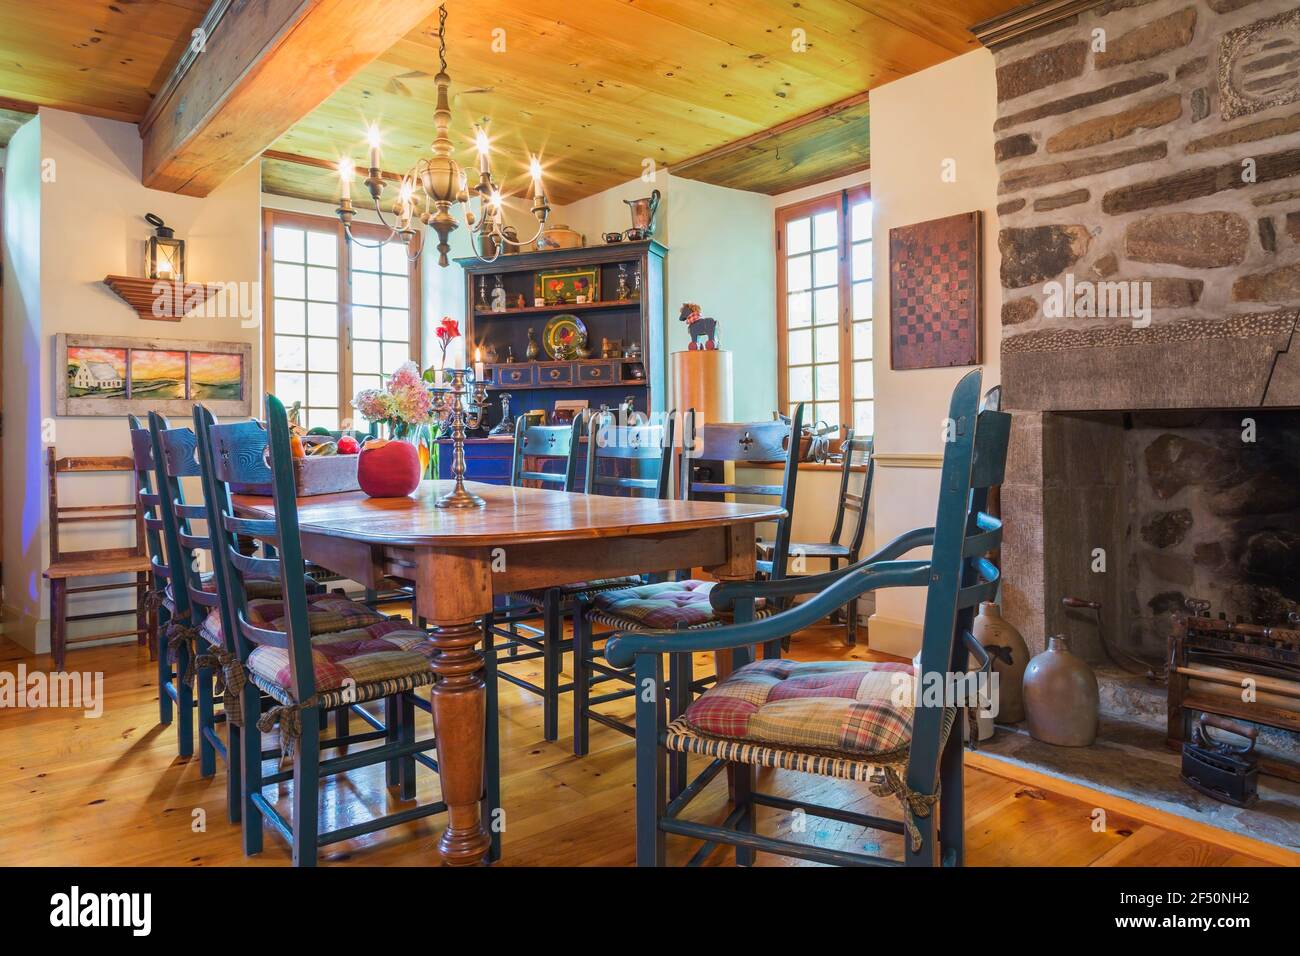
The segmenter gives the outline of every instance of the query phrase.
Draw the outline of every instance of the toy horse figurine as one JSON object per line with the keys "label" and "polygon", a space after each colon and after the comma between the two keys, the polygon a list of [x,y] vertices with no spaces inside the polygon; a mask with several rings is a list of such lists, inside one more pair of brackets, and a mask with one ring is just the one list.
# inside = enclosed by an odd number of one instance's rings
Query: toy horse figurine
{"label": "toy horse figurine", "polygon": [[[691,337],[690,350],[717,350],[716,336],[717,319],[709,317],[701,317],[699,304],[686,303],[681,306],[679,321],[688,322],[688,331]],[[698,344],[697,339],[701,336],[706,336],[706,341],[702,347]]]}

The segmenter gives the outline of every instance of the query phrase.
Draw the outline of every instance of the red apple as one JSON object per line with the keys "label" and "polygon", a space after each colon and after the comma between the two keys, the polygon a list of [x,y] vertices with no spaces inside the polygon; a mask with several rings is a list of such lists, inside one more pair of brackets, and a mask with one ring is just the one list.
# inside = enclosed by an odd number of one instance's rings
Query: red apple
{"label": "red apple", "polygon": [[337,450],[338,454],[351,455],[359,454],[360,446],[356,438],[349,435],[343,435],[337,441]]}
{"label": "red apple", "polygon": [[421,480],[421,465],[417,449],[411,443],[404,441],[371,440],[359,451],[358,470],[358,483],[362,491],[372,497],[380,498],[408,496],[418,488]]}

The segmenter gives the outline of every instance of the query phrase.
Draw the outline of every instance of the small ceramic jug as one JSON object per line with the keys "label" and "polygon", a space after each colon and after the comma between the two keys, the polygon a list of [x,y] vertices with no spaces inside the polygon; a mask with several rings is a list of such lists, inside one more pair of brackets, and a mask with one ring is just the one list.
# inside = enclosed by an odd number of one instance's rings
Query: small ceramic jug
{"label": "small ceramic jug", "polygon": [[1094,742],[1097,734],[1099,713],[1099,691],[1096,677],[1087,663],[1069,651],[1067,638],[1062,635],[1049,637],[1047,649],[1030,660],[1025,671],[1023,686],[1024,701],[1030,734],[1038,740],[1061,746],[1088,746]]}
{"label": "small ceramic jug", "polygon": [[986,648],[996,647],[1003,648],[1010,654],[1011,662],[1007,664],[1000,656],[994,655],[992,668],[998,676],[997,713],[994,719],[1000,723],[1008,724],[1023,721],[1025,716],[1022,684],[1025,670],[1030,658],[1028,647],[1017,629],[1001,617],[998,605],[993,602],[983,602],[973,624],[972,635]]}

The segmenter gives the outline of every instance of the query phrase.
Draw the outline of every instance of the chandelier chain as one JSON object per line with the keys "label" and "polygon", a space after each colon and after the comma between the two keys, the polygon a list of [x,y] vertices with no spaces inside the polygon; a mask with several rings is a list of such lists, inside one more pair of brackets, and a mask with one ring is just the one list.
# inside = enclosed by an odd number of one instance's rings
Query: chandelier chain
{"label": "chandelier chain", "polygon": [[445,26],[448,14],[445,4],[441,4],[439,10],[439,28],[438,32],[439,40],[439,49],[440,71],[445,74],[447,70],[446,53]]}

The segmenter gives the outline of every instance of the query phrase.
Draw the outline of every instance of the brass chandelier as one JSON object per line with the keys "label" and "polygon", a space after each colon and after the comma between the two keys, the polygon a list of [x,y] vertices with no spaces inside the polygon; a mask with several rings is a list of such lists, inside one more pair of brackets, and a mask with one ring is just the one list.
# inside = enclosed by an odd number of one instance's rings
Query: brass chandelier
{"label": "brass chandelier", "polygon": [[[349,240],[362,245],[382,245],[397,238],[407,246],[409,258],[417,259],[423,248],[413,244],[418,220],[438,234],[439,266],[448,266],[449,236],[462,222],[452,211],[458,205],[470,237],[474,256],[485,262],[495,261],[508,246],[524,247],[538,240],[551,210],[543,190],[540,160],[534,155],[529,161],[533,198],[531,212],[539,224],[534,236],[522,240],[504,223],[502,191],[491,172],[486,118],[474,128],[477,154],[477,181],[471,190],[466,172],[453,157],[453,145],[448,133],[451,120],[448,91],[451,80],[447,72],[445,30],[447,11],[444,3],[439,9],[439,71],[435,77],[437,96],[434,118],[436,129],[430,156],[420,159],[400,180],[397,199],[391,208],[392,223],[385,214],[380,201],[386,186],[379,165],[380,132],[375,124],[368,127],[369,167],[365,183],[381,223],[389,229],[389,235],[378,244],[363,243],[353,237],[350,225],[356,214],[350,197],[354,166],[350,157],[341,158],[338,168],[341,184],[338,214]],[[470,206],[476,196],[477,211]]]}

